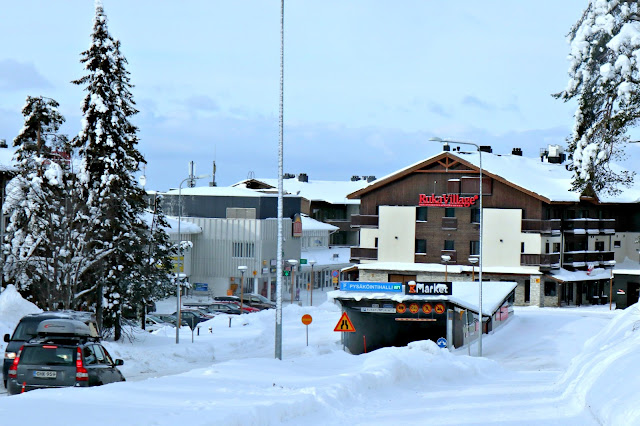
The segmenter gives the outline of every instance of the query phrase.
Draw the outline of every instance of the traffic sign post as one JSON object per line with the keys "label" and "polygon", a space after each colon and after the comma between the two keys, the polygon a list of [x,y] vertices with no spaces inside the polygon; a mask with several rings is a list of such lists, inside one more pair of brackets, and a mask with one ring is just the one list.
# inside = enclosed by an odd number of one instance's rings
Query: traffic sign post
{"label": "traffic sign post", "polygon": [[311,324],[312,320],[312,319],[311,315],[307,314],[306,314],[302,316],[301,320],[304,325],[305,325],[306,329],[306,344],[308,347],[308,325]]}
{"label": "traffic sign post", "polygon": [[[334,329],[335,332],[355,332],[355,329],[345,310],[342,315]],[[343,345],[343,350],[345,349],[344,336],[343,333],[341,338]]]}

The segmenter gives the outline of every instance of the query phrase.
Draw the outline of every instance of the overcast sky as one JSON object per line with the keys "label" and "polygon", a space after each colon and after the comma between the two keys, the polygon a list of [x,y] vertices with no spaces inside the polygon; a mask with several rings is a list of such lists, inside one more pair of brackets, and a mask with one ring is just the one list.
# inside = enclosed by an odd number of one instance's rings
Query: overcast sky
{"label": "overcast sky", "polygon": [[[440,146],[427,140],[434,135],[494,146],[494,153],[509,153],[514,146],[534,157],[548,143],[564,144],[571,131],[574,106],[554,99],[550,95],[563,89],[568,79],[566,35],[588,2],[584,0],[542,0],[530,2],[498,0],[445,2],[430,0],[392,2],[383,0],[290,0],[285,4],[285,173],[307,172],[311,179],[347,180],[353,175],[385,175],[440,151]],[[275,0],[231,1],[204,0],[200,1],[103,0],[111,35],[121,41],[135,87],[133,93],[140,112],[133,120],[140,130],[140,149],[146,158],[147,189],[165,190],[176,186],[187,176],[189,160],[196,161],[198,174],[209,173],[215,158],[218,184],[227,185],[246,178],[252,171],[256,177],[277,177],[280,40],[280,2]],[[79,131],[83,89],[69,82],[84,75],[79,53],[88,48],[95,6],[91,0],[29,0],[20,2],[3,1],[0,13],[0,137],[12,142],[22,125],[21,109],[27,95],[51,97],[59,101],[67,122],[64,129],[71,137]]]}

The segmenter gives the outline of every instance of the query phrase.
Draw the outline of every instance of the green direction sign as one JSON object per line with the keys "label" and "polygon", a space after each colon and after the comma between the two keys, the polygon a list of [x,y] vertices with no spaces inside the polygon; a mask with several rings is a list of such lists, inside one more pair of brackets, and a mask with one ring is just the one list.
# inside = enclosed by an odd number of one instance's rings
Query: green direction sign
{"label": "green direction sign", "polygon": [[307,259],[300,259],[300,263],[301,265],[303,264],[307,264]]}

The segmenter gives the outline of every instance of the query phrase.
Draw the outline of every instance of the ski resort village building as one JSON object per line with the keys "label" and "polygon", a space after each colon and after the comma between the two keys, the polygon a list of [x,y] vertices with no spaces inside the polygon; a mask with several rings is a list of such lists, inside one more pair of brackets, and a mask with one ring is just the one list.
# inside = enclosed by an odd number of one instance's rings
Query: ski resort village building
{"label": "ski resort village building", "polygon": [[514,304],[518,305],[553,306],[592,304],[608,304],[612,298],[619,308],[637,302],[640,283],[639,249],[640,223],[640,187],[624,188],[617,195],[599,194],[579,194],[570,190],[572,173],[567,166],[565,155],[559,146],[549,146],[536,158],[526,158],[517,147],[510,155],[495,155],[490,147],[480,147],[482,152],[451,151],[446,144],[443,152],[386,176],[351,194],[347,198],[360,200],[360,214],[352,216],[352,225],[360,230],[359,245],[351,249],[351,259],[359,263],[347,272],[350,279],[365,282],[454,282],[478,281],[480,247],[479,174],[482,154],[483,225],[482,252],[483,279],[490,288],[492,282],[515,282]]}

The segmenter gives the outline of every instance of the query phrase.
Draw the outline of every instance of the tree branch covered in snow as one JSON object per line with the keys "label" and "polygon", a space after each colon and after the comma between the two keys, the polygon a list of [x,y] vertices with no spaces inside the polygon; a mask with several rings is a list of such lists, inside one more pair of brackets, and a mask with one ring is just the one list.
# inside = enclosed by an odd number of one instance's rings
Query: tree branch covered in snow
{"label": "tree branch covered in snow", "polygon": [[640,97],[639,93],[640,71],[638,67],[640,54],[640,23],[638,19],[640,11],[637,1],[613,0],[591,0],[578,22],[571,29],[568,36],[571,48],[569,73],[570,79],[565,90],[553,96],[567,101],[575,99],[578,103],[572,136],[569,141],[569,150],[575,172],[573,189],[582,192],[590,188],[597,193],[602,191],[615,194],[620,191],[619,187],[632,184],[633,174],[629,172],[614,172],[610,166],[610,160],[624,158],[624,148],[629,139],[626,131],[636,124],[640,116]]}

